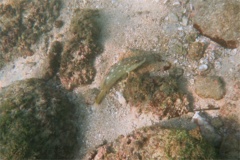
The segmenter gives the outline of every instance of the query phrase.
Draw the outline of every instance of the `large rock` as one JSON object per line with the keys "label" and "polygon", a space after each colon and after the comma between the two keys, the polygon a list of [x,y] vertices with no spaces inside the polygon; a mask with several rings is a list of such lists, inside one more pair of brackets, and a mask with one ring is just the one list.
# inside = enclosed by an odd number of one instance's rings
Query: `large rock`
{"label": "large rock", "polygon": [[65,45],[63,49],[63,53],[61,59],[60,68],[59,72],[62,85],[68,90],[72,90],[80,85],[84,85],[89,84],[93,81],[96,73],[94,66],[94,61],[96,54],[102,50],[97,42],[98,35],[99,37],[100,30],[96,21],[99,14],[97,10],[89,10],[91,9],[80,10],[78,9],[74,11],[74,15],[71,21],[70,26],[68,33],[68,38]]}
{"label": "large rock", "polygon": [[77,129],[74,122],[75,112],[73,105],[61,92],[45,82],[45,81],[38,79],[27,79],[29,80],[18,81],[7,87],[3,88],[0,92],[0,159],[72,159],[77,145]]}
{"label": "large rock", "polygon": [[120,136],[113,142],[105,144],[88,153],[84,159],[89,160],[104,160],[127,159],[135,160],[146,159],[159,159],[163,160],[176,159],[212,159],[216,158],[216,151],[213,146],[208,143],[200,134],[200,130],[196,129],[188,131],[176,129],[164,129],[158,126],[152,126],[136,130],[132,133],[128,135],[124,136]]}
{"label": "large rock", "polygon": [[208,37],[214,41],[215,41],[221,45],[228,48],[236,48],[239,46],[240,40],[240,1],[238,0],[207,0],[205,1],[197,1],[195,7],[196,5],[196,12],[194,15],[193,19],[194,23],[194,27],[200,31],[200,33]]}

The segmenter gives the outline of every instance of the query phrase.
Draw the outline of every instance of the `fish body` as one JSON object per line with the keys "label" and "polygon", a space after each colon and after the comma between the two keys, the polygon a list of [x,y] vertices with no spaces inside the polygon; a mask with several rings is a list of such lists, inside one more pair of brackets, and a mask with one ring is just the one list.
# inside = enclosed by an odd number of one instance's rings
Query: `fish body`
{"label": "fish body", "polygon": [[109,73],[104,81],[101,86],[101,90],[97,97],[95,101],[96,104],[100,104],[103,99],[107,93],[116,82],[122,77],[132,71],[141,66],[146,60],[147,59],[142,56],[138,57],[132,57],[124,59],[118,63],[112,66]]}

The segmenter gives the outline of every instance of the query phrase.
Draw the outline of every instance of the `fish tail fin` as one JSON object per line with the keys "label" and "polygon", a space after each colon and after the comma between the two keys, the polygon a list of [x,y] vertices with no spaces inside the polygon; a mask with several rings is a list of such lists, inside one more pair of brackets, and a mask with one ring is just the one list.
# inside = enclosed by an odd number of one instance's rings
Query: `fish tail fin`
{"label": "fish tail fin", "polygon": [[101,103],[103,99],[106,95],[106,90],[101,90],[97,97],[96,96],[95,104],[98,105]]}

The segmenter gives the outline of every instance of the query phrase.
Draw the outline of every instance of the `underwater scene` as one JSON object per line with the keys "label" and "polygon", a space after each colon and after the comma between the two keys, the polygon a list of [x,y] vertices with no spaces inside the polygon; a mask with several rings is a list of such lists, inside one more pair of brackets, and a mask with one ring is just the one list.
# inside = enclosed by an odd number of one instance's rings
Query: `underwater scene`
{"label": "underwater scene", "polygon": [[240,159],[240,26],[240,0],[234,0],[85,0],[0,0],[0,159],[7,160],[41,159],[54,160],[58,159],[79,160],[154,160],[199,160]]}

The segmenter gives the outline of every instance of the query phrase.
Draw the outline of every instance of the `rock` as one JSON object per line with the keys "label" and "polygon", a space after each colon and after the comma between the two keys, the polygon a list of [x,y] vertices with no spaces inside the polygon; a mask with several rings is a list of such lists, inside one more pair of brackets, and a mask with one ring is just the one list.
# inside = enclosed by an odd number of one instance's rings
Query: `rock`
{"label": "rock", "polygon": [[206,77],[202,76],[198,76],[195,81],[196,81],[195,86],[195,91],[200,97],[205,98],[211,98],[217,100],[222,99],[224,96],[226,91],[225,89],[225,85],[223,81],[220,77],[216,76],[208,76]]}
{"label": "rock", "polygon": [[188,50],[188,57],[194,60],[200,60],[203,56],[205,50],[204,43],[200,42],[194,42],[190,44]]}
{"label": "rock", "polygon": [[202,72],[207,70],[208,69],[208,65],[204,64],[202,64],[198,67],[198,71]]}
{"label": "rock", "polygon": [[76,149],[77,143],[77,128],[74,122],[75,120],[75,110],[73,105],[60,91],[49,85],[44,81],[40,79],[30,79],[16,82],[9,86],[2,89],[0,93],[0,159],[72,159],[75,152],[78,147]]}
{"label": "rock", "polygon": [[220,147],[220,156],[224,159],[239,159],[240,147],[240,135],[239,137],[240,129],[240,120],[239,116],[240,112],[239,105],[230,102],[225,104],[220,108],[220,115],[223,122],[223,126],[222,130],[226,131]]}
{"label": "rock", "polygon": [[34,53],[31,49],[32,45],[36,43],[40,38],[42,34],[48,32],[52,29],[53,23],[60,13],[61,5],[61,0],[43,1],[33,0],[27,1],[29,0],[18,0],[20,1],[13,0],[9,0],[5,3],[1,3],[0,6],[0,66],[1,69],[6,63],[15,59],[19,57],[30,56]]}
{"label": "rock", "polygon": [[142,159],[159,159],[163,160],[174,159],[212,159],[216,158],[216,151],[213,146],[206,142],[206,141],[201,135],[199,129],[196,129],[188,131],[175,129],[165,129],[158,126],[152,126],[139,129],[130,134],[126,136],[120,136],[113,142],[105,144],[100,146],[96,149],[88,153],[85,158],[89,160],[96,159],[100,160],[127,159],[135,160]]}
{"label": "rock", "polygon": [[240,20],[239,22],[240,16],[240,1],[236,0],[207,0],[203,1],[197,1],[196,4],[196,12],[193,18],[194,26],[196,29],[200,31],[200,33],[216,42],[225,47],[230,48],[237,48],[239,45],[240,41],[239,36],[240,38]]}
{"label": "rock", "polygon": [[182,68],[174,67],[169,70],[169,74],[171,77],[178,78],[182,76],[184,72],[184,70]]}
{"label": "rock", "polygon": [[138,75],[136,74],[131,74],[128,78],[123,93],[125,98],[132,107],[136,107],[139,112],[146,113],[150,113],[156,116],[160,119],[166,118],[166,119],[180,116],[184,114],[188,113],[188,105],[189,103],[186,95],[180,92],[177,82],[177,78],[173,76],[165,77],[156,76],[154,77],[149,76],[148,73]]}
{"label": "rock", "polygon": [[59,74],[62,85],[68,90],[72,90],[80,85],[90,84],[94,80],[95,74],[94,61],[96,54],[102,51],[97,42],[97,38],[100,31],[98,26],[96,22],[96,18],[98,15],[98,10],[89,10],[91,9],[80,10],[78,9],[74,11],[74,15],[71,21],[70,26],[68,33],[68,39],[64,47],[63,52],[61,59],[60,70]]}
{"label": "rock", "polygon": [[240,148],[240,140],[239,133],[234,133],[236,134],[230,134],[225,137],[224,138],[221,145],[220,150],[220,156],[225,159],[239,159],[240,157],[239,158]]}
{"label": "rock", "polygon": [[52,42],[49,50],[48,55],[49,66],[46,71],[45,77],[43,78],[47,79],[51,78],[56,74],[59,69],[60,65],[60,60],[63,47],[62,43],[58,41],[53,41],[55,42]]}
{"label": "rock", "polygon": [[65,23],[61,20],[56,20],[54,24],[55,27],[57,28],[61,28],[64,24]]}

